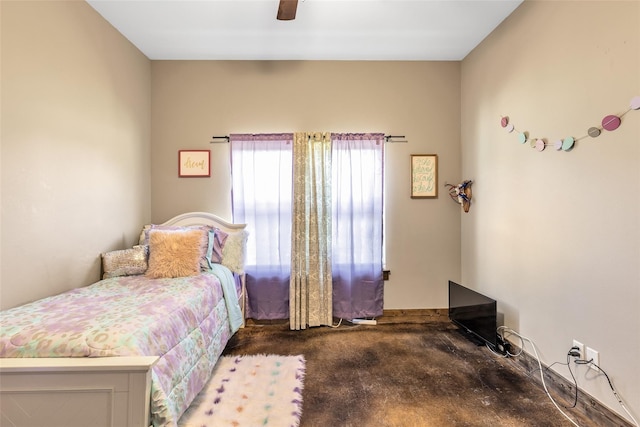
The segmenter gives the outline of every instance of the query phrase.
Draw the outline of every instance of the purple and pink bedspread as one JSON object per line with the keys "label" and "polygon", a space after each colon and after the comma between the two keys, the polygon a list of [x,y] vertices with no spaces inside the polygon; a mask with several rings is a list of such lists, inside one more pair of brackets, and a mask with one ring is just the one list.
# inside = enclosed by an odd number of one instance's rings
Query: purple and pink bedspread
{"label": "purple and pink bedspread", "polygon": [[0,358],[29,357],[89,357],[151,355],[161,356],[152,371],[151,420],[154,426],[173,426],[204,385],[232,333],[229,323],[226,305],[219,279],[212,273],[203,273],[196,276],[168,279],[150,279],[143,276],[116,277],[5,311],[0,312]]}

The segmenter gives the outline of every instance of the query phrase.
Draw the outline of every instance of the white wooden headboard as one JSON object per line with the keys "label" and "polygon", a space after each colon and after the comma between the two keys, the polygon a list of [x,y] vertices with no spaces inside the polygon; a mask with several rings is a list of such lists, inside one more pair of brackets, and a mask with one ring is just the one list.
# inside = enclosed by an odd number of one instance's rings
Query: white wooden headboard
{"label": "white wooden headboard", "polygon": [[211,213],[203,212],[188,212],[175,216],[161,225],[174,225],[178,226],[197,225],[208,225],[216,227],[226,232],[232,232],[241,230],[245,228],[247,224],[234,224]]}

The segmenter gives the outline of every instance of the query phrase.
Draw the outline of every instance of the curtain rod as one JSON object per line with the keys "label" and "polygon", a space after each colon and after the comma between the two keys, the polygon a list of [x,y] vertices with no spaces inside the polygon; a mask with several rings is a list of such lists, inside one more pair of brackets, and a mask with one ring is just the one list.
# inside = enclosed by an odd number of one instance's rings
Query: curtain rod
{"label": "curtain rod", "polygon": [[212,141],[209,142],[211,143],[228,143],[230,138],[228,135],[226,136],[212,136]]}
{"label": "curtain rod", "polygon": [[[396,143],[408,143],[408,140],[406,140],[405,135],[384,135],[385,142]],[[212,136],[212,141],[209,143],[228,143],[231,138],[227,135],[225,136]]]}

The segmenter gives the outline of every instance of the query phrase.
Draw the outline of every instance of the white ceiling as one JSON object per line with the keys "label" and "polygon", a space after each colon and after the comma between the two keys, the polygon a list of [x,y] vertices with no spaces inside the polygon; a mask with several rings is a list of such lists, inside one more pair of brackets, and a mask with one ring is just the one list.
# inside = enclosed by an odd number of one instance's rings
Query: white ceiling
{"label": "white ceiling", "polygon": [[296,19],[292,21],[276,21],[279,0],[85,0],[150,59],[155,60],[462,60],[524,0],[299,0]]}

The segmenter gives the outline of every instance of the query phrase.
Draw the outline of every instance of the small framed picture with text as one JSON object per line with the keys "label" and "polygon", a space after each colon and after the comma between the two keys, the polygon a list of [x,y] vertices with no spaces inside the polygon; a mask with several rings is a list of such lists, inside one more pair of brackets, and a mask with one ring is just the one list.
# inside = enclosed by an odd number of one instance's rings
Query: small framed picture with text
{"label": "small framed picture with text", "polygon": [[411,198],[437,198],[438,194],[438,177],[437,172],[438,160],[436,154],[418,154],[416,155],[411,155]]}
{"label": "small framed picture with text", "polygon": [[179,150],[178,155],[178,177],[210,177],[210,150]]}

